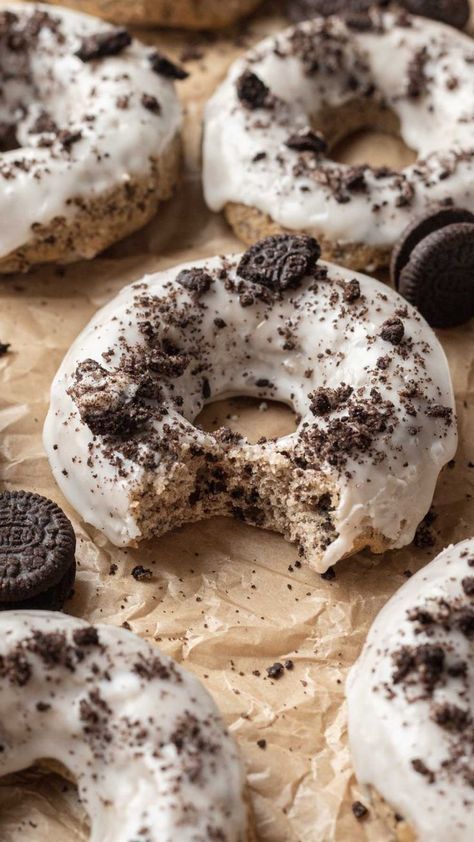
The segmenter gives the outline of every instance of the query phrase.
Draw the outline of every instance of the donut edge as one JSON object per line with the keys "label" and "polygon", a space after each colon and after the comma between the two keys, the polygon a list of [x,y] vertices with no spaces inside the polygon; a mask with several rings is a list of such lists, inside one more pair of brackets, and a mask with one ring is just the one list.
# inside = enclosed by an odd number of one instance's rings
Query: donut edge
{"label": "donut edge", "polygon": [[[308,228],[301,232],[314,236],[318,241],[321,247],[323,260],[334,263],[340,264],[355,271],[372,271],[378,268],[385,267],[389,264],[391,249],[370,247],[363,244],[349,241],[345,242],[332,241],[314,229]],[[253,207],[238,203],[228,202],[224,208],[224,214],[230,226],[238,238],[247,245],[251,245],[263,238],[271,235],[295,232],[281,226],[268,215]]]}
{"label": "donut edge", "polygon": [[77,197],[77,209],[70,218],[56,217],[47,224],[38,226],[32,239],[0,260],[0,274],[9,274],[17,272],[26,272],[33,266],[39,264],[66,264],[85,259],[91,259],[108,247],[143,227],[155,216],[161,203],[171,198],[179,181],[182,162],[182,140],[179,132],[171,140],[160,156],[151,160],[151,171],[146,175],[134,176],[125,184],[118,184],[111,190],[93,197]]}

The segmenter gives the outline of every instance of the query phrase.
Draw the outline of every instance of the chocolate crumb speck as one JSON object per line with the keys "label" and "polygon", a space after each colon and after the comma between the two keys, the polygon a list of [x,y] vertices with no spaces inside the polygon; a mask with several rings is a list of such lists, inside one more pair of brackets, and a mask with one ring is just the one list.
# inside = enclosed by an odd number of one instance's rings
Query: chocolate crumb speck
{"label": "chocolate crumb speck", "polygon": [[269,677],[273,679],[280,679],[284,672],[284,665],[280,662],[275,662],[274,664],[266,668],[266,671]]}
{"label": "chocolate crumb speck", "polygon": [[359,820],[366,818],[369,813],[369,811],[367,807],[358,800],[352,803],[352,811],[356,819]]}
{"label": "chocolate crumb speck", "polygon": [[152,570],[148,569],[141,565],[137,565],[132,569],[131,574],[135,580],[140,582],[143,581],[149,581],[153,578],[153,574]]}

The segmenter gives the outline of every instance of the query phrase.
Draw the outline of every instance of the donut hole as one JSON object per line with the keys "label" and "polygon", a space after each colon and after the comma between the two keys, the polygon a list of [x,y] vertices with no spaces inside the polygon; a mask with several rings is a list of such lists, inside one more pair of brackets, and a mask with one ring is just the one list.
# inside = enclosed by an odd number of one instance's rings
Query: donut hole
{"label": "donut hole", "polygon": [[206,405],[193,422],[205,431],[211,433],[223,427],[227,427],[244,436],[251,443],[256,443],[260,438],[277,439],[294,433],[297,427],[298,419],[292,408],[281,402],[241,396],[228,399],[214,401]]}
{"label": "donut hole", "polygon": [[328,108],[318,114],[313,120],[313,128],[323,133],[329,145],[328,155],[335,162],[354,165],[388,166],[393,169],[400,170],[413,163],[417,158],[417,152],[406,145],[401,135],[399,118],[392,109],[366,100],[354,100],[338,108]]}
{"label": "donut hole", "polygon": [[69,773],[64,774],[58,770],[51,771],[51,761],[40,762],[19,772],[2,777],[0,789],[0,839],[22,839],[24,827],[37,827],[38,836],[47,826],[49,836],[62,842],[75,842],[79,839],[88,839],[90,834],[90,821],[80,800],[76,785]]}

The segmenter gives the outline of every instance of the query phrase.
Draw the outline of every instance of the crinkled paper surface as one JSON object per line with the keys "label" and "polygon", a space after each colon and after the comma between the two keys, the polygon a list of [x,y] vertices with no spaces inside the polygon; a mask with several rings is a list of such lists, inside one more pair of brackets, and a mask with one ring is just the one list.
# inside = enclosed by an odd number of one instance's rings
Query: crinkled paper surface
{"label": "crinkled paper surface", "polygon": [[[51,381],[69,345],[99,306],[111,299],[123,285],[176,262],[241,249],[223,220],[205,209],[201,195],[199,161],[201,107],[233,58],[243,49],[284,22],[270,11],[230,35],[201,37],[187,33],[144,33],[146,41],[159,44],[174,56],[201,54],[185,63],[192,76],[178,87],[186,109],[186,173],[176,197],[147,228],[92,262],[79,264],[60,271],[51,268],[0,281],[0,340],[12,343],[11,352],[0,360],[0,463],[2,487],[33,489],[58,501],[70,515],[77,533],[79,570],[75,595],[66,610],[94,622],[129,623],[134,632],[155,642],[197,674],[214,696],[244,755],[261,842],[385,842],[389,837],[373,817],[357,823],[350,806],[360,794],[354,782],[346,739],[345,677],[361,647],[372,619],[388,598],[405,581],[406,571],[415,571],[448,544],[474,534],[474,360],[473,324],[439,333],[452,369],[459,415],[460,445],[454,466],[446,469],[438,484],[435,500],[435,547],[423,550],[411,547],[375,558],[366,551],[338,565],[334,581],[326,581],[306,567],[295,567],[296,551],[278,536],[222,518],[183,528],[137,550],[118,550],[76,517],[54,484],[42,446],[41,435]],[[0,839],[4,842],[81,842],[88,838],[86,821],[74,789],[59,778],[33,773],[0,783]],[[287,432],[288,412],[278,409],[257,408],[246,400],[206,411],[211,424],[217,415],[255,438]],[[278,681],[268,679],[265,667],[290,658],[295,666]],[[151,581],[137,583],[130,573],[138,563],[154,571]],[[372,141],[368,156],[375,163],[381,147]],[[256,744],[265,738],[265,750]]]}

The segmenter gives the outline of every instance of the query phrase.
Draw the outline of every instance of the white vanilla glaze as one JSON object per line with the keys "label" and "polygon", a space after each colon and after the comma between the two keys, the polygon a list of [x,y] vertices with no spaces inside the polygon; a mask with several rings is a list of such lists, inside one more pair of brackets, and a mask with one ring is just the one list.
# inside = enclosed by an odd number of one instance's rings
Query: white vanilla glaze
{"label": "white vanilla glaze", "polygon": [[[206,106],[203,155],[205,198],[211,210],[220,211],[229,201],[254,207],[288,229],[307,230],[338,242],[361,243],[374,247],[391,247],[414,215],[449,197],[455,204],[474,211],[474,48],[471,39],[453,28],[422,18],[403,15],[410,25],[399,25],[396,13],[372,12],[373,21],[378,21],[383,31],[358,31],[348,28],[339,16],[308,21],[270,37],[235,62]],[[316,117],[323,108],[337,109],[356,99],[385,103],[399,117],[401,138],[417,153],[418,160],[398,174],[382,177],[368,167],[364,172],[365,188],[346,189],[344,182],[352,168],[306,152],[301,154],[284,145],[291,134],[311,126],[313,117],[324,134],[324,122],[320,125]],[[248,109],[238,99],[236,82],[246,69],[257,75],[277,99],[274,108]],[[426,90],[418,96],[406,96],[410,63],[421,49],[426,49]],[[295,37],[313,52],[307,62],[317,62],[317,69],[306,75],[303,51],[294,48]],[[325,181],[343,184],[339,202],[335,190]]]}
{"label": "white vanilla glaze", "polygon": [[[471,842],[474,834],[474,658],[473,643],[474,619],[474,539],[468,539],[445,550],[433,561],[407,581],[383,608],[372,626],[362,653],[349,675],[347,686],[350,743],[355,771],[359,781],[372,787],[414,828],[417,842]],[[393,681],[397,666],[394,659],[404,646],[413,651],[426,645],[443,648],[444,665],[432,692],[427,692],[416,671],[409,671],[404,680]],[[461,730],[441,726],[435,719],[447,704],[461,710],[468,719]],[[445,619],[445,628],[436,622],[420,622],[413,619],[418,608],[436,618],[440,613]],[[449,670],[461,664],[465,675],[450,675]],[[428,771],[423,774],[414,767],[420,759]]]}
{"label": "white vanilla glaze", "polygon": [[[148,58],[154,51],[135,40],[118,55],[84,63],[75,55],[84,37],[114,30],[110,25],[87,15],[39,4],[1,3],[0,13],[12,12],[19,17],[18,29],[25,26],[34,14],[47,13],[57,24],[56,32],[43,25],[34,45],[18,52],[7,49],[0,36],[0,64],[4,77],[0,107],[0,122],[17,123],[17,136],[22,148],[0,153],[0,213],[3,220],[0,233],[0,259],[31,240],[35,224],[47,225],[56,217],[74,218],[75,199],[90,200],[137,178],[149,176],[152,166],[151,159],[160,157],[180,130],[182,120],[180,107],[172,81],[153,72]],[[42,111],[47,112],[61,130],[82,132],[81,138],[66,151],[57,137],[49,132],[31,134],[31,130]],[[144,94],[155,97],[162,109],[159,114],[144,107],[141,100]],[[51,146],[40,146],[45,141],[53,141]],[[25,83],[25,70],[31,80]]]}
{"label": "white vanilla glaze", "polygon": [[227,731],[214,702],[199,681],[156,648],[130,632],[107,625],[90,626],[86,621],[57,613],[42,611],[10,611],[0,614],[0,744],[0,776],[17,772],[42,759],[54,760],[66,767],[76,780],[80,798],[91,823],[90,842],[207,842],[211,839],[245,842],[247,838],[247,811],[244,799],[244,773],[236,746]]}
{"label": "white vanilla glaze", "polygon": [[[143,359],[148,343],[139,323],[152,323],[156,348],[165,337],[190,357],[191,363],[178,379],[162,377],[163,399],[168,415],[153,418],[150,429],[163,438],[165,449],[169,430],[176,432],[180,442],[216,450],[216,439],[191,424],[209,398],[240,394],[273,399],[292,405],[301,419],[297,431],[276,441],[237,444],[235,448],[274,463],[289,463],[298,455],[315,466],[314,483],[321,473],[335,483],[341,497],[334,516],[337,533],[321,557],[307,558],[321,572],[350,552],[360,534],[375,528],[394,546],[402,546],[412,541],[416,527],[428,510],[440,468],[455,454],[457,440],[453,393],[446,357],[432,330],[414,309],[391,289],[370,278],[320,261],[318,268],[329,276],[316,284],[308,276],[296,290],[289,290],[266,303],[258,298],[258,285],[242,281],[236,273],[241,254],[171,268],[123,289],[118,296],[95,315],[69,350],[52,385],[50,407],[44,430],[44,444],[56,480],[66,497],[85,520],[104,532],[115,545],[126,545],[140,539],[140,529],[130,502],[134,489],[147,479],[143,460],[159,468],[161,457],[149,436],[140,444],[140,459],[129,457],[92,434],[68,391],[74,386],[77,365],[90,358],[109,371],[117,369],[122,354],[132,347]],[[366,454],[354,448],[341,468],[334,467],[318,453],[311,455],[306,438],[316,427],[323,432],[346,414],[345,406],[325,418],[315,417],[311,409],[311,394],[319,387],[336,388],[345,382],[354,388],[353,399],[365,403],[375,386],[380,397],[393,403],[392,413],[385,432],[375,436]],[[201,267],[214,279],[210,289],[196,301],[175,278],[186,267]],[[381,337],[382,325],[399,311],[405,332],[402,344],[395,346]],[[344,283],[356,278],[360,286],[361,297],[350,305],[343,300]],[[445,407],[448,418],[436,417],[428,413],[434,405]],[[416,383],[419,396],[401,397],[399,392]],[[251,307],[240,304],[241,291],[255,295]],[[332,454],[343,450],[335,435]],[[207,397],[203,397],[203,379],[207,379]],[[349,421],[344,429],[346,436],[353,426]],[[183,399],[180,406],[173,402],[177,396]],[[224,320],[225,326],[218,327],[215,320]],[[387,368],[378,367],[382,358]],[[185,315],[182,328],[177,322]]]}

